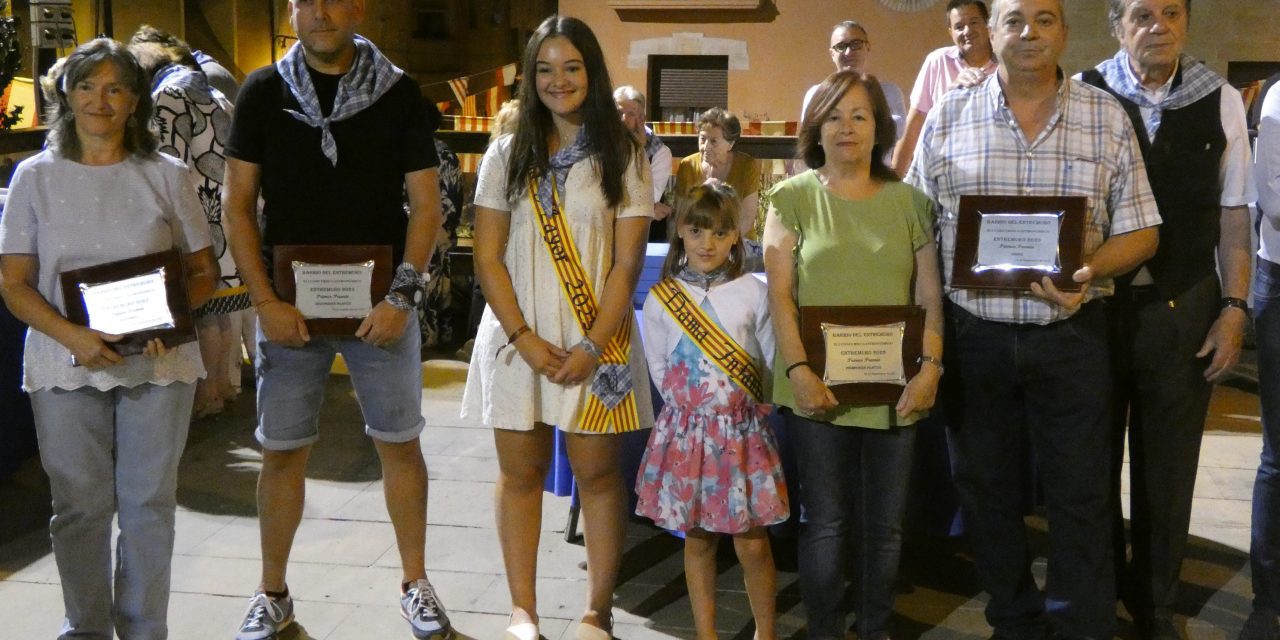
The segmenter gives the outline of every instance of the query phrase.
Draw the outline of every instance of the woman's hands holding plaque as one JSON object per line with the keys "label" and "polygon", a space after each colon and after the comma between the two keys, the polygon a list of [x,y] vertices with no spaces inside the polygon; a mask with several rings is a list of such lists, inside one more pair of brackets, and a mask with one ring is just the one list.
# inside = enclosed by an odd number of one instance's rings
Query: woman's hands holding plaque
{"label": "woman's hands holding plaque", "polygon": [[142,353],[146,358],[153,359],[161,357],[167,354],[169,350],[160,338],[153,338],[145,343]]}
{"label": "woman's hands holding plaque", "polygon": [[937,386],[941,376],[941,371],[937,366],[925,361],[918,373],[909,380],[895,408],[897,414],[904,418],[913,413],[927,410],[933,407],[936,397]]}
{"label": "woman's hands holding plaque", "polygon": [[808,365],[795,368],[790,377],[798,411],[803,415],[810,416],[821,414],[835,408],[839,404],[831,390]]}
{"label": "woman's hands holding plaque", "polygon": [[77,326],[69,334],[64,344],[71,352],[76,362],[85,367],[94,370],[106,368],[122,362],[124,358],[110,347],[110,343],[118,342],[124,338],[120,335],[111,334],[79,326]]}

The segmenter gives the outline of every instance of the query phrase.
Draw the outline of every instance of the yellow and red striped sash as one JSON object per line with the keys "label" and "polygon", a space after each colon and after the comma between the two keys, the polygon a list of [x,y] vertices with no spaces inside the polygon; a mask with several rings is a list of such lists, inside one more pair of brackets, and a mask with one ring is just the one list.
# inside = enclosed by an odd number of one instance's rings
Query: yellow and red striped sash
{"label": "yellow and red striped sash", "polygon": [[755,362],[738,343],[707,315],[703,309],[693,302],[678,283],[673,278],[665,278],[654,285],[651,290],[688,338],[722,371],[757,402],[763,402],[763,391],[761,373]]}
{"label": "yellow and red striped sash", "polygon": [[[640,426],[629,362],[632,313],[627,312],[617,332],[602,349],[603,353],[591,384],[577,427],[585,431],[622,433],[637,430]],[[556,271],[564,295],[584,336],[593,325],[598,315],[598,305],[559,201],[559,196],[555,187],[551,188],[554,210],[550,216],[537,197],[537,182],[531,178],[528,185],[529,197],[538,219],[540,233]],[[623,376],[629,381],[625,394],[614,398],[601,398],[597,393],[597,385],[614,381]]]}

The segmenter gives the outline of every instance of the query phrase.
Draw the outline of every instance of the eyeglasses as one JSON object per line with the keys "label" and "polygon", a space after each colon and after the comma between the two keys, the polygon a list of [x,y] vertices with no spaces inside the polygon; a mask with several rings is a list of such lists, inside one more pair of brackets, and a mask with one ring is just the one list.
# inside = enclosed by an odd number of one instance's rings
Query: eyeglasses
{"label": "eyeglasses", "polygon": [[844,41],[831,46],[830,49],[835,52],[842,54],[844,54],[850,51],[859,51],[865,48],[868,44],[868,40],[858,39],[853,39],[855,40]]}

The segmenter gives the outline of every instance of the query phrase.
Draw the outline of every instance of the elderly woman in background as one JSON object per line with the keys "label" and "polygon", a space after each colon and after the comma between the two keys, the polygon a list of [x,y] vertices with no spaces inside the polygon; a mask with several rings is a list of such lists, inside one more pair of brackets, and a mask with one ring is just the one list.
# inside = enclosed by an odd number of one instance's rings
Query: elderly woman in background
{"label": "elderly woman in background", "polygon": [[[60,272],[177,248],[183,254],[188,295],[193,306],[204,303],[213,291],[217,270],[202,209],[182,163],[156,152],[156,140],[147,125],[152,105],[143,71],[122,44],[102,38],[81,46],[67,60],[56,86],[46,150],[22,162],[16,170],[0,227],[0,291],[13,314],[29,325],[24,354],[24,389],[30,393],[43,467],[49,476],[53,501],[50,531],[64,596],[65,614],[61,637],[159,639],[167,637],[167,613],[179,459],[185,443],[196,380],[204,374],[199,348],[191,343],[171,347],[152,339],[142,354],[122,357],[111,346],[121,338],[69,322],[59,282]],[[114,565],[111,551],[113,516],[120,521]]]}
{"label": "elderly woman in background", "polygon": [[[811,169],[780,183],[770,192],[771,204],[765,227],[765,262],[777,344],[773,401],[782,407],[798,464],[801,498],[807,517],[798,548],[801,591],[808,618],[808,639],[845,639],[844,576],[846,552],[852,539],[859,569],[856,604],[857,636],[863,640],[887,639],[902,541],[902,525],[915,436],[911,427],[932,406],[941,372],[942,342],[941,282],[934,242],[932,205],[924,194],[901,182],[884,161],[894,142],[895,128],[884,94],[874,77],[843,70],[826,78],[807,107],[798,138],[799,155]],[[799,306],[913,305],[924,307],[921,370],[909,380],[896,404],[860,405],[838,403],[819,370],[812,368],[799,332]]]}
{"label": "elderly woman in background", "polygon": [[223,149],[230,132],[232,105],[221,92],[211,87],[188,45],[174,36],[145,24],[130,38],[129,51],[137,58],[149,85],[154,107],[150,124],[158,139],[160,152],[177,158],[186,164],[210,230],[213,253],[223,275],[214,298],[194,312],[202,358],[209,375],[197,384],[193,415],[197,418],[220,413],[236,393],[231,367],[239,367],[240,339],[235,327],[240,326],[251,305],[247,292],[241,286],[223,233],[221,201],[225,163]]}
{"label": "elderly woman in background", "polygon": [[[717,107],[704,112],[699,119],[698,152],[682,159],[677,169],[675,191],[678,199],[685,199],[693,189],[712,179],[729,184],[741,198],[742,213],[739,217],[740,232],[745,239],[754,241],[757,236],[754,232],[759,204],[758,193],[761,184],[757,161],[748,154],[732,150],[741,135],[741,126],[737,115]],[[748,242],[748,252],[759,256],[758,243]]]}

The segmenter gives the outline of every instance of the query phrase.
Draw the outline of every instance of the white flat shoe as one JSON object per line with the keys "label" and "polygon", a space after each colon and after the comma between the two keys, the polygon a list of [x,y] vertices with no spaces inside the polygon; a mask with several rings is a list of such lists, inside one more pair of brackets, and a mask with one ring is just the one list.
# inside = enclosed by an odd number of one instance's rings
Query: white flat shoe
{"label": "white flat shoe", "polygon": [[539,640],[540,636],[539,628],[537,624],[530,622],[523,622],[525,623],[514,624],[506,628],[503,640]]}

